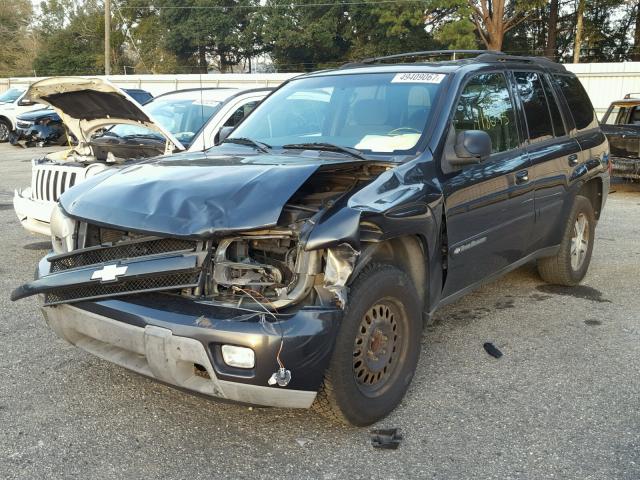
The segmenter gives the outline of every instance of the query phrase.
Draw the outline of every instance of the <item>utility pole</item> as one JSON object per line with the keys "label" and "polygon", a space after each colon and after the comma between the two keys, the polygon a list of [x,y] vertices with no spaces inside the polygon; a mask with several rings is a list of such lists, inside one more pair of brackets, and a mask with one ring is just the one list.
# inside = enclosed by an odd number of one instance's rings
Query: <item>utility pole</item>
{"label": "utility pole", "polygon": [[104,0],[105,13],[104,20],[105,25],[104,40],[104,44],[105,48],[104,53],[104,75],[111,75],[110,56],[110,41],[111,19],[111,0]]}

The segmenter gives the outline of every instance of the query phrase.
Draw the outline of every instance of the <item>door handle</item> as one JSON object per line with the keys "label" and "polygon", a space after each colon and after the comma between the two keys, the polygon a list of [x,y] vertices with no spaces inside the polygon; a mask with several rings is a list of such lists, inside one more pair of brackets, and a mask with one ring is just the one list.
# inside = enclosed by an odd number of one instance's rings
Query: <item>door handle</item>
{"label": "door handle", "polygon": [[578,155],[574,153],[575,154],[570,154],[568,157],[568,162],[570,166],[574,166],[578,164]]}
{"label": "door handle", "polygon": [[527,170],[523,170],[516,173],[515,178],[515,183],[519,185],[527,183],[529,180],[528,172]]}

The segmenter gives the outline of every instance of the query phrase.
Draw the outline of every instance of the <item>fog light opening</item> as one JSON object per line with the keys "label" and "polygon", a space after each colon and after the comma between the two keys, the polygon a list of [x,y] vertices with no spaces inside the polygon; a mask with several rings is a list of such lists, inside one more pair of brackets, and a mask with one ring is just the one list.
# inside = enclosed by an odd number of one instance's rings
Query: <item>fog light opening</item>
{"label": "fog light opening", "polygon": [[205,367],[199,364],[194,363],[194,374],[197,376],[208,379],[211,379],[209,374]]}
{"label": "fog light opening", "polygon": [[253,350],[249,348],[231,345],[222,345],[221,349],[224,362],[228,365],[232,367],[247,369],[252,369],[255,365],[255,354]]}

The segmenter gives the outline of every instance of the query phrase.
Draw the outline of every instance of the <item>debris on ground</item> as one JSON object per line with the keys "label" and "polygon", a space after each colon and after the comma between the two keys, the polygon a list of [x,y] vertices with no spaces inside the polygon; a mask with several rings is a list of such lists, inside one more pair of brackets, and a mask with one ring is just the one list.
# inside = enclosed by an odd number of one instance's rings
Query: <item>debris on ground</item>
{"label": "debris on ground", "polygon": [[486,352],[490,355],[497,359],[498,359],[503,356],[503,354],[493,343],[487,342],[486,341],[483,346]]}
{"label": "debris on ground", "polygon": [[371,443],[374,448],[387,449],[397,449],[403,437],[402,436],[397,428],[390,429],[380,429],[371,431]]}

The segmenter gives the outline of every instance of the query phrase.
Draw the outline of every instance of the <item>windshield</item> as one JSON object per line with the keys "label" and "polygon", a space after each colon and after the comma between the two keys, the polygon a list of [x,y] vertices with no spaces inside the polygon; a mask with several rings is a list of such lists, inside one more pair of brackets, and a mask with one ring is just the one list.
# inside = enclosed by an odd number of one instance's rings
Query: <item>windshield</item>
{"label": "windshield", "polygon": [[228,138],[249,139],[277,148],[285,145],[319,143],[351,148],[366,152],[387,154],[395,152],[410,153],[415,148],[433,113],[436,98],[445,74],[422,73],[386,73],[331,75],[293,80],[268,97]]}
{"label": "windshield", "polygon": [[[167,95],[155,99],[144,106],[144,110],[149,114],[163,127],[171,133],[186,147],[192,143],[196,135],[205,123],[217,112],[221,105],[220,101],[209,99],[205,96],[201,98],[198,92],[189,92],[189,97],[182,94]],[[151,136],[164,139],[158,132],[140,126],[123,124],[119,124],[111,128],[108,134],[116,135],[121,137],[136,136]]]}
{"label": "windshield", "polygon": [[10,103],[15,101],[21,96],[24,91],[19,89],[13,88],[11,88],[1,94],[0,95],[0,102],[3,103]]}

